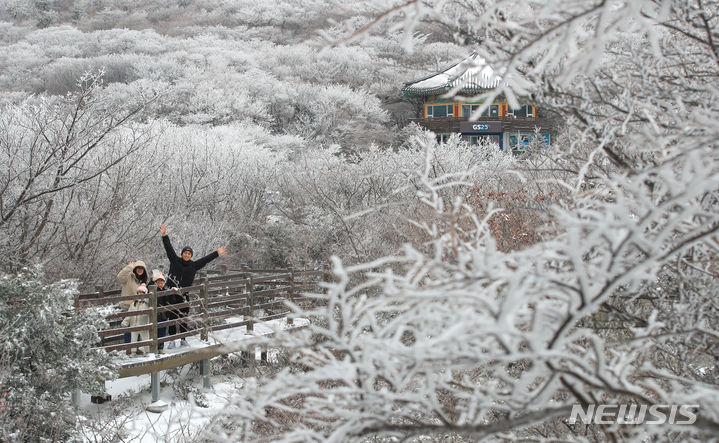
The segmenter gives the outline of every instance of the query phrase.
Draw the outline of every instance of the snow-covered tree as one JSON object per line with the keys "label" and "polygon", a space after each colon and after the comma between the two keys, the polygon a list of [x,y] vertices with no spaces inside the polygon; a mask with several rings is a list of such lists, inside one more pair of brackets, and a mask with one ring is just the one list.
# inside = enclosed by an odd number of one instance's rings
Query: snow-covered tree
{"label": "snow-covered tree", "polygon": [[128,102],[116,102],[113,97],[101,94],[98,75],[89,75],[80,79],[80,90],[63,97],[45,97],[29,98],[19,105],[10,104],[3,106],[0,121],[0,227],[2,246],[11,252],[9,262],[5,266],[21,266],[39,256],[46,256],[51,249],[57,246],[57,230],[65,222],[66,208],[58,206],[73,199],[60,200],[76,188],[105,174],[129,155],[145,146],[149,141],[147,126],[137,124],[133,120],[151,98],[144,98],[140,95]]}
{"label": "snow-covered tree", "polygon": [[[362,264],[345,265],[334,259],[335,281],[306,315],[318,319],[306,332],[281,337],[277,343],[288,347],[294,366],[248,391],[232,415],[255,426],[235,428],[233,437],[295,441],[341,441],[374,437],[400,438],[447,437],[518,439],[659,440],[708,439],[719,432],[717,348],[719,344],[716,297],[719,166],[717,105],[719,5],[715,2],[655,1],[555,1],[519,2],[498,0],[482,2],[407,2],[382,11],[380,21],[398,17],[410,33],[423,18],[443,23],[481,44],[472,47],[490,59],[503,77],[502,84],[483,97],[532,95],[563,113],[573,138],[548,152],[553,164],[541,168],[568,173],[561,184],[569,192],[553,205],[541,237],[519,248],[499,248],[492,234],[492,210],[484,208],[482,218],[461,191],[472,187],[471,174],[432,175],[433,149],[427,149],[427,163],[416,172],[417,196],[436,216],[414,221],[430,238],[427,244],[408,244],[401,252]],[[642,421],[634,426],[572,423],[568,420],[573,405],[694,405],[697,420],[683,425]],[[372,27],[359,28],[360,37]]]}
{"label": "snow-covered tree", "polygon": [[104,381],[115,377],[115,367],[104,350],[92,349],[99,341],[97,331],[106,325],[103,317],[91,310],[80,311],[72,315],[73,297],[77,293],[76,282],[63,281],[50,285],[42,284],[39,272],[25,269],[18,273],[0,275],[0,335],[3,345],[0,361],[0,398],[2,402],[0,426],[0,438],[5,441],[66,441],[74,434],[77,417],[70,403],[70,392],[77,389],[96,395],[104,394]]}

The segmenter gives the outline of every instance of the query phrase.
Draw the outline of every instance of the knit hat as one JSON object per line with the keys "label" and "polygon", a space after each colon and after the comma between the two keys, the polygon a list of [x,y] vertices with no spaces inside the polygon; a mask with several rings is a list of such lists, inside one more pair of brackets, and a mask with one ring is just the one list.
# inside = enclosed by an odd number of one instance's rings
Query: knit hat
{"label": "knit hat", "polygon": [[139,285],[136,291],[137,292],[141,292],[145,294],[148,292],[146,285],[143,283]]}
{"label": "knit hat", "polygon": [[181,255],[186,251],[188,251],[192,254],[190,255],[194,255],[193,249],[191,247],[187,246],[185,246],[181,251]]}
{"label": "knit hat", "polygon": [[155,282],[159,279],[166,280],[165,276],[163,275],[161,271],[157,269],[153,269],[152,272],[152,281]]}

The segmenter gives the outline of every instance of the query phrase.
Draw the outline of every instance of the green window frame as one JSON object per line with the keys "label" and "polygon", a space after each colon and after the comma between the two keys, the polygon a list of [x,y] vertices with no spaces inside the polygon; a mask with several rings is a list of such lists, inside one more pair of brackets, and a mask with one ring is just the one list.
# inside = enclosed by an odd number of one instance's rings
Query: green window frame
{"label": "green window frame", "polygon": [[[481,115],[481,117],[499,117],[499,104],[493,104],[486,108]],[[463,104],[461,109],[462,117],[470,117],[472,112],[476,111],[482,104]]]}
{"label": "green window frame", "polygon": [[512,109],[514,108],[508,108],[507,115],[512,117],[519,118],[530,118],[534,117],[534,105],[525,104],[520,106],[520,108]]}
{"label": "green window frame", "polygon": [[445,118],[454,116],[454,104],[443,104],[439,105],[427,105],[426,118]]}

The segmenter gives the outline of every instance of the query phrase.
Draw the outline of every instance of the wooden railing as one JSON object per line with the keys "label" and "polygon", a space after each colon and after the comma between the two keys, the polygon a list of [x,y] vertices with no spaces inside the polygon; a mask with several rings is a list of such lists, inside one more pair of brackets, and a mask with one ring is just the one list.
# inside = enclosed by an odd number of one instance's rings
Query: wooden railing
{"label": "wooden railing", "polygon": [[[136,300],[138,295],[120,296],[121,290],[106,291],[98,287],[94,293],[79,294],[75,299],[75,310],[93,307],[104,307],[114,310],[105,316],[111,328],[99,331],[102,346],[107,352],[148,346],[151,353],[157,353],[160,343],[196,335],[205,341],[213,331],[245,326],[251,332],[255,323],[285,317],[290,311],[287,301],[301,306],[318,300],[302,294],[311,291],[317,292],[321,289],[318,283],[329,279],[328,268],[319,270],[271,269],[255,269],[245,268],[211,276],[200,276],[200,283],[189,287],[161,291],[151,290],[144,299],[148,301],[149,309],[129,312],[120,310],[119,302]],[[190,301],[158,307],[158,297],[173,294],[188,294]],[[124,328],[120,324],[125,317],[149,314],[150,322],[145,325]],[[190,307],[189,316],[158,322],[158,314]],[[137,332],[149,330],[149,339],[140,342],[124,343],[124,334]],[[176,325],[178,329],[183,322],[188,331],[158,338],[158,329]],[[243,320],[227,323],[226,319],[240,316]],[[288,323],[292,323],[292,317],[288,317]]]}

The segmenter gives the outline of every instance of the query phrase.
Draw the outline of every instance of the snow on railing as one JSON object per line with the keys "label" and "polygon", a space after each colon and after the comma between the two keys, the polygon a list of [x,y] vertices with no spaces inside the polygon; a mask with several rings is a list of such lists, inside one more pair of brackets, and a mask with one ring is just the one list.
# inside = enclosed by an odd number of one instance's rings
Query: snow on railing
{"label": "snow on railing", "polygon": [[[98,332],[102,348],[109,352],[148,346],[151,353],[157,353],[161,343],[200,334],[201,340],[207,340],[210,332],[245,326],[248,331],[252,331],[254,323],[287,317],[288,324],[292,324],[290,303],[299,307],[317,301],[316,297],[309,298],[304,292],[319,290],[319,281],[330,281],[328,266],[318,270],[276,269],[252,269],[244,266],[239,270],[228,270],[223,267],[220,274],[211,276],[200,275],[200,284],[178,289],[170,289],[163,291],[151,290],[144,299],[148,301],[149,309],[125,312],[118,303],[138,299],[137,295],[120,296],[121,290],[106,291],[101,287],[96,287],[96,292],[76,295],[74,305],[76,310],[94,307],[104,308],[110,328]],[[126,327],[118,326],[124,318],[139,315],[148,315],[150,320],[148,324]],[[185,302],[162,306],[158,305],[158,297],[172,294],[187,295]],[[190,308],[190,314],[180,318],[158,321],[158,314],[165,312],[178,312],[182,308]],[[137,342],[123,343],[125,333],[134,333],[149,330],[149,339]],[[178,329],[181,324],[186,325],[187,331],[159,338],[157,330],[175,325]],[[240,316],[244,318],[240,321],[226,321]]]}

